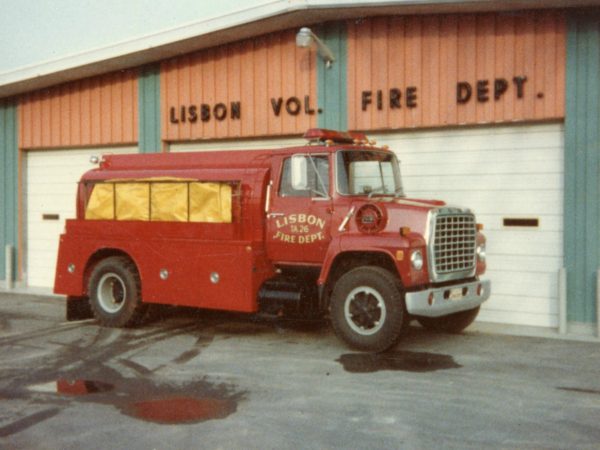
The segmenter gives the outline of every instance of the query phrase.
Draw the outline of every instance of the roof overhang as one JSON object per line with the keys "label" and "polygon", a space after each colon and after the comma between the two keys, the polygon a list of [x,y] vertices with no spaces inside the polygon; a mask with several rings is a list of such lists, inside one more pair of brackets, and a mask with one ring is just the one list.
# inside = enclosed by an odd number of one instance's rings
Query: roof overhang
{"label": "roof overhang", "polygon": [[253,6],[228,14],[188,24],[112,45],[32,65],[0,74],[0,99],[74,80],[149,64],[175,56],[280,30],[323,22],[373,16],[390,15],[458,13],[575,7],[582,7],[600,4],[599,0],[400,0],[274,0],[258,6]]}

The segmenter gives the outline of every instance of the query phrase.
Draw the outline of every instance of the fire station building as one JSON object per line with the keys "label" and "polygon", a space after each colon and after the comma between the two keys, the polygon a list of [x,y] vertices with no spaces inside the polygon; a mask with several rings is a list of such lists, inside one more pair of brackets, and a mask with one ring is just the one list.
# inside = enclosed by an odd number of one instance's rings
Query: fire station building
{"label": "fire station building", "polygon": [[568,333],[591,334],[596,329],[598,272],[600,253],[600,10],[596,1],[517,0],[340,2],[332,1],[278,1],[196,24],[178,33],[155,34],[150,38],[0,76],[0,273],[1,285],[52,290],[59,237],[66,218],[74,217],[76,184],[83,172],[93,167],[89,157],[106,153],[141,153],[266,148],[303,144],[302,134],[311,127],[363,131],[398,154],[406,193],[412,198],[437,198],[473,209],[487,236],[488,278],[492,280],[492,296],[483,306],[478,321],[556,328],[566,320]]}

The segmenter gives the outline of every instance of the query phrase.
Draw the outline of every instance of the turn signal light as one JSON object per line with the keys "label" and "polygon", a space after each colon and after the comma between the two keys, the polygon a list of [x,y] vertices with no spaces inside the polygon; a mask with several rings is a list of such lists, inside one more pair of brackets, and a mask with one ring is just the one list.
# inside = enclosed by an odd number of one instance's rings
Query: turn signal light
{"label": "turn signal light", "polygon": [[400,228],[400,235],[404,237],[408,236],[411,232],[411,228],[405,226]]}
{"label": "turn signal light", "polygon": [[484,229],[484,225],[480,223],[477,223],[476,226],[477,231],[482,231]]}

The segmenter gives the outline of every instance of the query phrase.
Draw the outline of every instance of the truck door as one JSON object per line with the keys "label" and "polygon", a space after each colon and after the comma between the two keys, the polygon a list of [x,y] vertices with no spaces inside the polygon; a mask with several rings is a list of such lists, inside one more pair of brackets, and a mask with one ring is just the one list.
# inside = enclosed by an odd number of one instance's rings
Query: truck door
{"label": "truck door", "polygon": [[305,155],[306,165],[306,189],[295,189],[292,185],[292,157],[284,157],[273,163],[279,165],[271,172],[275,174],[272,181],[269,207],[267,213],[267,252],[271,260],[276,263],[321,263],[324,259],[331,237],[330,230],[332,211],[331,186],[332,174],[329,154]]}

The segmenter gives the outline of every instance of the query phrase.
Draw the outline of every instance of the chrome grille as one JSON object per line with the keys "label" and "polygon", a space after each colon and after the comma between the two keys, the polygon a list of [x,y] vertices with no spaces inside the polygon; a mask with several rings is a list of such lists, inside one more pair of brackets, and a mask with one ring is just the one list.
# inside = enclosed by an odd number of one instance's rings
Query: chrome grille
{"label": "chrome grille", "polygon": [[476,226],[474,214],[439,214],[435,216],[434,229],[432,237],[433,269],[434,279],[439,281],[467,276],[474,270],[476,262]]}

